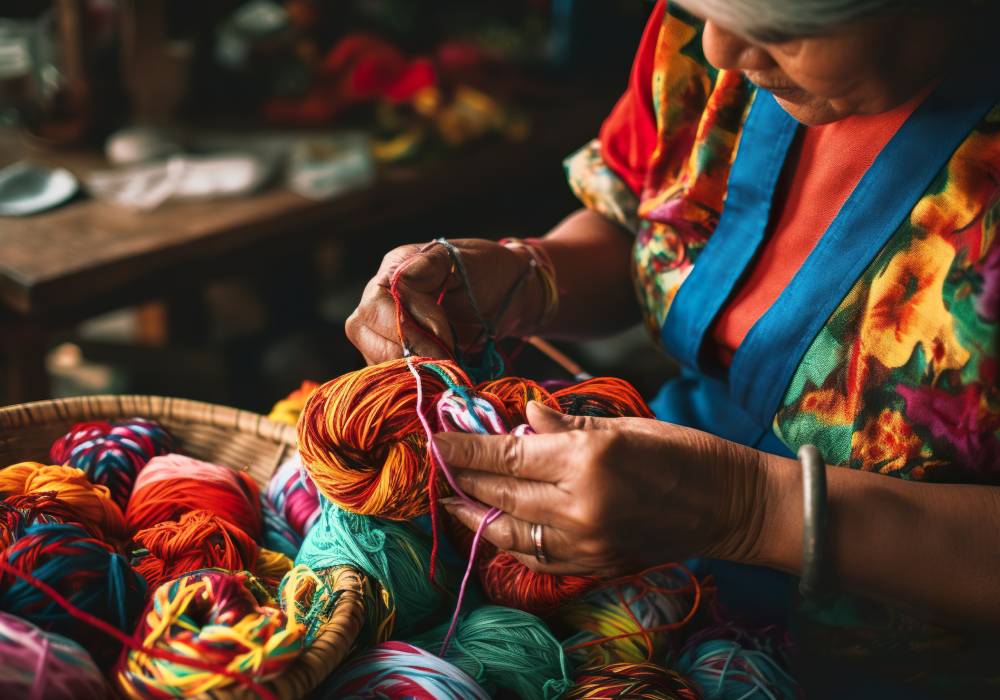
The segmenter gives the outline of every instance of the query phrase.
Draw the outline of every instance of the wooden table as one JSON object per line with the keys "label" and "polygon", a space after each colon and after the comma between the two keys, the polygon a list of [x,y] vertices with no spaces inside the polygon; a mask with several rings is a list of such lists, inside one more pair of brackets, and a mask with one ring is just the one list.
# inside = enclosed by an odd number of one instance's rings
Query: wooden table
{"label": "wooden table", "polygon": [[[561,159],[593,135],[608,104],[606,99],[555,107],[536,117],[533,135],[524,143],[485,142],[415,166],[394,166],[382,170],[374,186],[322,202],[307,200],[279,186],[246,198],[200,202],[170,203],[150,213],[132,213],[86,197],[50,212],[23,218],[0,218],[0,347],[7,360],[0,396],[4,403],[43,398],[49,393],[43,357],[52,334],[94,314],[152,299],[179,287],[203,284],[249,250],[265,250],[268,245],[298,244],[324,236],[349,237],[429,212],[460,198],[503,189],[505,184],[537,168],[559,168]],[[10,133],[0,132],[0,166],[23,158],[66,167],[80,175],[107,165],[96,152],[44,151],[32,148]]]}

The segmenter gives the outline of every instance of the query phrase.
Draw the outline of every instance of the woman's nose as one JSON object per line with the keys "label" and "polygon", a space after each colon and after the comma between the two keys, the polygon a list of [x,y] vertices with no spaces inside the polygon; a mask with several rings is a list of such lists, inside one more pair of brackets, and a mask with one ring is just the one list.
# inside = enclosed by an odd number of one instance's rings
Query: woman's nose
{"label": "woman's nose", "polygon": [[706,59],[719,70],[761,71],[772,68],[776,65],[769,53],[764,48],[708,19],[704,26],[702,41]]}

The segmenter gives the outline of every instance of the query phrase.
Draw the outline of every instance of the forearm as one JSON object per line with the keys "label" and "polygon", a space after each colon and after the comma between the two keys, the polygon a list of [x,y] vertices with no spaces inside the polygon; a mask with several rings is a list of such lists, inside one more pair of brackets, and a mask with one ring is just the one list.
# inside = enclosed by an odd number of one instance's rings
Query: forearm
{"label": "forearm", "polygon": [[632,237],[611,221],[593,211],[581,210],[568,217],[544,238],[542,244],[552,260],[556,273],[560,293],[559,310],[552,322],[542,329],[543,336],[578,338],[609,333],[626,328],[639,320],[638,309],[631,283],[630,268]]}
{"label": "forearm", "polygon": [[[948,626],[988,628],[1000,626],[1000,547],[996,546],[1000,522],[1000,489],[986,486],[918,483],[844,468],[828,467],[829,535],[831,563],[838,585],[847,590],[907,607],[918,616]],[[800,467],[794,461],[775,457],[766,460],[766,504],[755,562],[794,573],[802,571],[802,488]]]}

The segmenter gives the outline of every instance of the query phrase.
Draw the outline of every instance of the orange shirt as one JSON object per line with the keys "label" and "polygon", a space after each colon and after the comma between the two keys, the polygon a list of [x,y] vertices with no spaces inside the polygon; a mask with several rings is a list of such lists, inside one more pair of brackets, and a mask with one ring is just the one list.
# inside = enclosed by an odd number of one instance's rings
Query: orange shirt
{"label": "orange shirt", "polygon": [[925,93],[892,111],[878,115],[850,117],[827,125],[806,128],[789,154],[782,183],[779,187],[772,216],[772,229],[749,275],[720,314],[712,333],[718,357],[728,367],[734,353],[758,319],[763,316],[795,275],[878,155],[925,97]]}

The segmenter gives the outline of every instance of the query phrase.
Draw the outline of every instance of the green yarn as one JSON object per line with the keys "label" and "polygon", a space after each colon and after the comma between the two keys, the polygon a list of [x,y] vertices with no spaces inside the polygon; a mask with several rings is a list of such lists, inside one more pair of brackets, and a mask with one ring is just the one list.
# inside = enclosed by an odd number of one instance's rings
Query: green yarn
{"label": "green yarn", "polygon": [[[563,695],[571,685],[568,663],[561,646],[541,619],[527,612],[500,606],[485,606],[474,610],[461,618],[444,658],[476,680],[491,696],[499,689],[507,689],[525,700],[552,700]],[[435,654],[439,651],[448,629],[447,623],[407,640],[412,644]]]}
{"label": "green yarn", "polygon": [[[296,564],[305,564],[317,572],[337,566],[352,566],[379,583],[388,595],[389,611],[395,610],[395,636],[412,634],[445,612],[443,591],[447,590],[442,570],[439,566],[435,584],[429,578],[431,539],[410,523],[391,521],[350,513],[333,504],[327,499],[321,497],[322,513],[307,535],[296,559]],[[380,614],[376,609],[378,605],[368,604],[366,608],[367,620],[365,634],[377,636],[377,630],[383,625],[384,611]]]}

